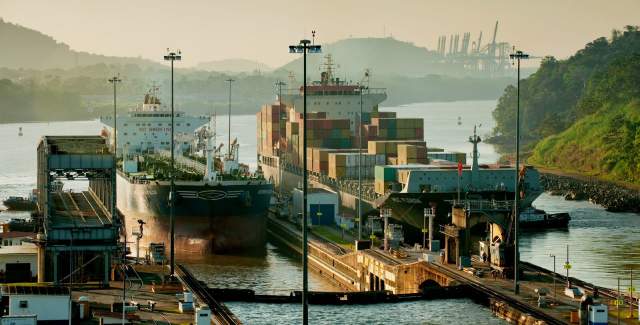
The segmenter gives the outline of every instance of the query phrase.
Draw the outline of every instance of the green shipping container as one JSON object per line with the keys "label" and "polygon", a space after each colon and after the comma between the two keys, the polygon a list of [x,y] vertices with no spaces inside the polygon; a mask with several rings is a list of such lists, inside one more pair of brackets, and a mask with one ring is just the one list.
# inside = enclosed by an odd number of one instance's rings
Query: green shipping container
{"label": "green shipping container", "polygon": [[385,182],[390,181],[395,181],[396,179],[396,169],[391,167],[385,166],[375,166],[375,178],[376,182],[381,180]]}

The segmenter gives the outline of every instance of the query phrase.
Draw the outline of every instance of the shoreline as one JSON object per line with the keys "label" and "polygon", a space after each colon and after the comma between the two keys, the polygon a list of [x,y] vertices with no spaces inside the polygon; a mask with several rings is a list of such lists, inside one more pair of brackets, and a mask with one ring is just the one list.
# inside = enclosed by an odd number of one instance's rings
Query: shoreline
{"label": "shoreline", "polygon": [[555,195],[561,195],[567,200],[588,200],[604,207],[607,211],[614,212],[627,212],[640,213],[640,187],[630,184],[604,180],[597,177],[540,168],[541,182],[545,189]]}

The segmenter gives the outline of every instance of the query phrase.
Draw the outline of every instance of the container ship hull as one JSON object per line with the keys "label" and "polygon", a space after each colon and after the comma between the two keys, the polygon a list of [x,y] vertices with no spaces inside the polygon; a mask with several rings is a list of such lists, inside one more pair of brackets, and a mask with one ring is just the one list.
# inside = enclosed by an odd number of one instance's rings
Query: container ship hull
{"label": "container ship hull", "polygon": [[[266,215],[274,186],[264,181],[247,180],[245,181],[226,181],[221,184],[208,185],[203,182],[186,182],[176,181],[175,228],[175,244],[176,254],[220,254],[256,250],[264,246],[265,240]],[[170,212],[169,199],[170,187],[169,182],[161,182],[151,181],[146,183],[132,182],[118,174],[117,187],[118,208],[124,216],[127,236],[130,242],[136,240],[132,233],[141,231],[139,220],[144,222],[142,239],[140,239],[141,255],[151,243],[164,243],[168,248],[170,241]]]}

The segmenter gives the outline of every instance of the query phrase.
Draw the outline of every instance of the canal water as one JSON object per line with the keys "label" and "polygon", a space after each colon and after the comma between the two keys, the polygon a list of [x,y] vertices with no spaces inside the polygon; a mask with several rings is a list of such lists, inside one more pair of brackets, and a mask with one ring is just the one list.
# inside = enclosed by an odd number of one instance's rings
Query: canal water
{"label": "canal water", "polygon": [[[567,231],[525,232],[521,237],[521,258],[552,270],[553,260],[548,254],[555,254],[558,271],[564,263],[566,244],[570,249],[570,275],[602,286],[615,287],[617,277],[627,277],[629,268],[640,269],[640,216],[635,214],[609,213],[599,206],[586,202],[572,202],[545,194],[533,203],[537,206],[550,212],[561,211],[569,212],[572,218]],[[256,257],[212,256],[193,258],[186,261],[199,278],[215,287],[251,288],[262,293],[284,292],[301,287],[301,260],[277,245],[268,243],[265,256]],[[493,317],[488,309],[465,299],[440,301],[421,301],[384,305],[357,306],[310,306],[312,324],[370,324],[419,322],[425,324],[467,323],[471,320],[479,324],[500,324],[504,322]],[[99,134],[101,127],[97,121],[0,124],[0,201],[12,195],[26,196],[36,184],[36,144],[41,135],[76,135]],[[428,145],[458,151],[471,152],[471,145],[466,141],[472,133],[474,124],[478,125],[478,131],[481,136],[488,134],[494,124],[491,113],[496,101],[470,101],[466,102],[426,103],[384,108],[380,110],[397,111],[400,116],[425,118],[425,135]],[[282,305],[230,303],[230,308],[249,324],[296,323],[301,318],[299,305]],[[255,115],[232,116],[232,136],[239,138],[241,159],[252,167],[256,167],[256,136],[252,130],[255,126]],[[480,147],[481,162],[493,162],[499,157],[492,146],[483,143]],[[335,290],[313,272],[310,276],[311,290]],[[13,213],[0,211],[0,221],[29,217],[24,213]],[[227,120],[221,117],[218,121],[219,134],[226,134]],[[23,136],[18,136],[18,127],[23,127]],[[217,141],[227,141],[223,136]],[[623,287],[629,282],[622,280]]]}

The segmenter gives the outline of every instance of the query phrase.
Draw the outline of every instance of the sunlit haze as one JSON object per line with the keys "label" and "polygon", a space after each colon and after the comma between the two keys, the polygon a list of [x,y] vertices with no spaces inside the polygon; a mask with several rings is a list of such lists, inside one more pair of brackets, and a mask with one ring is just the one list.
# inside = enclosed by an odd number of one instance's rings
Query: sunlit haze
{"label": "sunlit haze", "polygon": [[319,42],[325,43],[351,37],[374,37],[389,36],[434,50],[439,36],[470,32],[474,40],[482,29],[484,43],[490,40],[495,21],[500,21],[497,40],[509,42],[536,55],[552,55],[562,58],[569,56],[589,41],[600,36],[610,36],[611,29],[640,24],[640,2],[633,0],[620,0],[605,2],[600,0],[562,1],[547,0],[526,2],[504,1],[442,1],[420,0],[392,1],[371,0],[345,1],[274,0],[270,1],[222,1],[194,0],[190,1],[142,0],[87,1],[77,0],[42,1],[2,0],[0,4],[0,18],[40,31],[70,45],[72,49],[114,56],[138,56],[159,61],[166,47],[180,48],[185,54],[183,65],[188,66],[204,61],[238,58],[252,59],[276,67],[292,60],[285,46],[304,37],[310,37],[310,30],[317,30]]}

